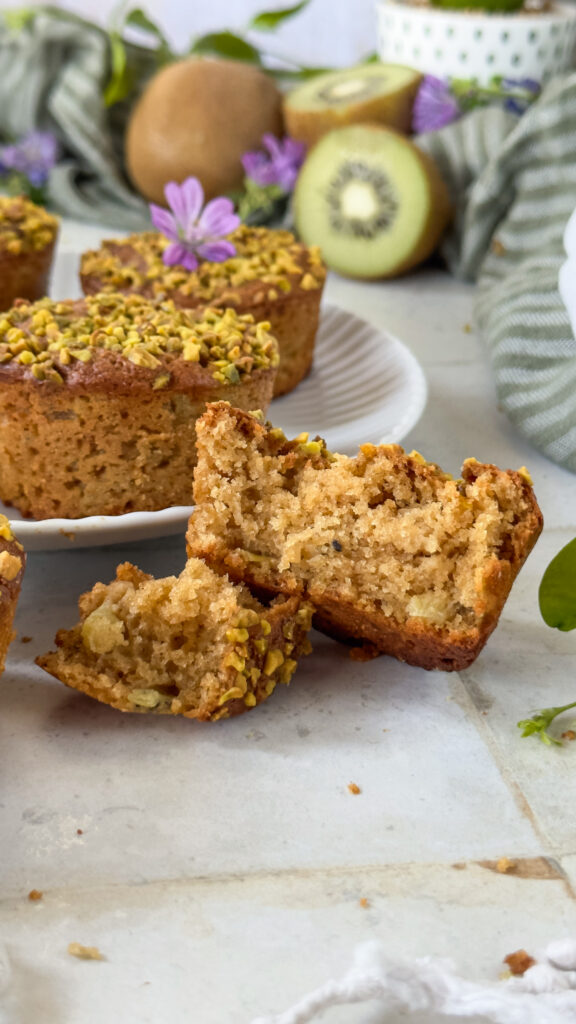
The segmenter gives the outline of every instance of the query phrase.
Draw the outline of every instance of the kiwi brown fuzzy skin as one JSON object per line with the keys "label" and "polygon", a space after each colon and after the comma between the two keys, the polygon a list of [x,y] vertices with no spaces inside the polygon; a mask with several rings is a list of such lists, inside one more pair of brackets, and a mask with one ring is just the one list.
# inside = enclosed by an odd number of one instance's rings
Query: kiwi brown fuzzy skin
{"label": "kiwi brown fuzzy skin", "polygon": [[386,126],[405,134],[409,133],[411,126],[413,105],[423,76],[414,71],[414,79],[390,94],[368,96],[363,100],[330,106],[320,109],[299,109],[291,104],[291,93],[284,98],[284,116],[287,134],[311,148],[321,138],[330,131],[352,124],[372,124]]}
{"label": "kiwi brown fuzzy skin", "polygon": [[137,189],[146,199],[165,205],[164,186],[169,181],[180,182],[192,174],[200,179],[207,199],[240,187],[244,176],[241,157],[248,150],[261,148],[261,137],[266,131],[281,137],[283,132],[282,97],[271,76],[258,69],[237,61],[195,57],[175,62],[160,71],[152,78],[134,109],[127,130],[125,146],[126,163],[129,175]]}
{"label": "kiwi brown fuzzy skin", "polygon": [[[399,276],[406,273],[426,260],[436,249],[452,217],[453,211],[448,189],[435,162],[431,157],[414,146],[415,155],[428,174],[431,202],[428,218],[423,226],[419,242],[410,257],[398,266],[393,274],[383,275],[383,278]],[[408,144],[413,145],[409,140],[405,140]]]}
{"label": "kiwi brown fuzzy skin", "polygon": [[299,213],[299,194],[302,190],[301,177],[297,183],[294,198],[294,212],[297,231],[303,241],[308,245],[314,244],[320,246],[323,258],[329,269],[350,278],[369,281],[395,278],[403,275],[426,260],[434,251],[451,219],[453,211],[448,189],[434,160],[403,135],[380,125],[368,124],[361,126],[369,131],[394,134],[399,142],[409,148],[424,171],[428,187],[430,200],[428,216],[423,223],[418,237],[411,252],[389,272],[375,272],[374,274],[356,273],[330,259],[323,250],[321,239],[308,234],[306,220]]}

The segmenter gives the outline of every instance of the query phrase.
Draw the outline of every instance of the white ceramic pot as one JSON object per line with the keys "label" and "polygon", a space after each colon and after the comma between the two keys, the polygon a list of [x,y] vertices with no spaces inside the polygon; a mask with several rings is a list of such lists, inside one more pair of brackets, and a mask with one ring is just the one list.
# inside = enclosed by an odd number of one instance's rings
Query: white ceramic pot
{"label": "white ceramic pot", "polygon": [[546,13],[525,12],[510,14],[495,14],[473,11],[450,10],[405,4],[391,0],[377,0],[379,55],[383,61],[405,64],[423,72],[442,78],[474,78],[481,85],[486,85],[496,75],[517,79],[530,78],[542,84],[553,75],[573,68],[576,45],[576,6],[557,3]]}

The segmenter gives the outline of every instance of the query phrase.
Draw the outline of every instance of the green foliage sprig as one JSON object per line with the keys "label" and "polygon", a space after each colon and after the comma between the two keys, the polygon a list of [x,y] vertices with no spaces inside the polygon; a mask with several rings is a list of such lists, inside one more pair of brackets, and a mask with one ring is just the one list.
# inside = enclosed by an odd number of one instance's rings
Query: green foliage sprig
{"label": "green foliage sprig", "polygon": [[157,67],[161,67],[186,55],[211,56],[242,61],[262,68],[279,79],[303,80],[328,70],[323,67],[306,66],[271,52],[267,46],[259,47],[245,37],[248,32],[273,33],[288,20],[298,15],[307,8],[311,0],[301,0],[294,5],[278,10],[260,12],[252,17],[241,34],[227,29],[202,35],[192,39],[184,54],[176,53],[171,47],[164,33],[141,8],[134,8],[114,17],[109,33],[111,57],[111,74],[104,95],[105,105],[110,106],[126,98],[135,86],[130,67],[126,42],[127,31],[136,29],[146,34],[151,49],[155,51]]}
{"label": "green foliage sprig", "polygon": [[[565,632],[576,629],[576,538],[561,549],[552,560],[545,571],[539,589],[539,606],[542,617],[549,626]],[[519,721],[517,725],[522,731],[522,737],[537,735],[545,744],[562,746],[562,741],[548,731],[551,723],[561,714],[576,707],[576,701],[565,705],[538,710],[531,718]]]}

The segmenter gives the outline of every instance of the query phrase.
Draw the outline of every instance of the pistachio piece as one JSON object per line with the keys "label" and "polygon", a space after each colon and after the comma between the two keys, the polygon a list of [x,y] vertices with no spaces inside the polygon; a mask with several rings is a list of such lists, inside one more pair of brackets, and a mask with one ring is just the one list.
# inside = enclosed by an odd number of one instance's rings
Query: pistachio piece
{"label": "pistachio piece", "polygon": [[124,625],[114,612],[110,605],[105,602],[89,614],[80,628],[83,644],[92,652],[96,654],[106,654],[125,642]]}
{"label": "pistachio piece", "polygon": [[133,689],[127,696],[128,700],[133,704],[139,707],[143,707],[151,709],[157,707],[162,700],[162,696],[157,690],[151,689]]}

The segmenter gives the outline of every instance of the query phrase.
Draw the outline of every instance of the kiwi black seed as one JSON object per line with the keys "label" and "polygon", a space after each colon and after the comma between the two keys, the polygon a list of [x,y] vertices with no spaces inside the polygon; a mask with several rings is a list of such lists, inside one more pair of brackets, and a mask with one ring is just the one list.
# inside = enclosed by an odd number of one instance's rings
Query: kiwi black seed
{"label": "kiwi black seed", "polygon": [[424,260],[435,248],[450,216],[450,204],[447,189],[433,160],[402,135],[388,128],[365,125],[354,125],[332,131],[322,138],[309,154],[299,175],[294,198],[294,210],[297,229],[303,241],[309,245],[319,245],[327,265],[347,276],[371,279],[397,276]]}
{"label": "kiwi black seed", "polygon": [[360,123],[383,124],[407,133],[410,128],[413,104],[422,76],[414,69],[394,64],[374,63],[330,72],[310,79],[289,93],[284,102],[284,112],[288,134],[310,146],[329,131],[347,124]]}

